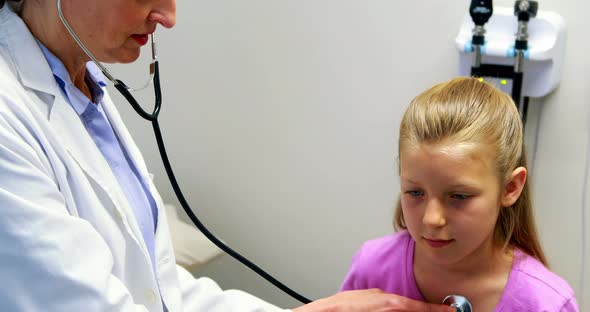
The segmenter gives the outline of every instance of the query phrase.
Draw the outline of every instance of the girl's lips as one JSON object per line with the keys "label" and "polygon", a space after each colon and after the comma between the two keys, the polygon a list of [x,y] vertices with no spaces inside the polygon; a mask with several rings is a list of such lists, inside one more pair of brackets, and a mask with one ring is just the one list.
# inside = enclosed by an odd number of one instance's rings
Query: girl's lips
{"label": "girl's lips", "polygon": [[455,240],[449,240],[431,239],[423,238],[427,243],[429,245],[434,248],[441,248],[446,246]]}
{"label": "girl's lips", "polygon": [[134,34],[136,35],[132,35],[131,37],[138,42],[141,46],[145,45],[148,41],[148,35],[146,34],[138,35],[140,34]]}

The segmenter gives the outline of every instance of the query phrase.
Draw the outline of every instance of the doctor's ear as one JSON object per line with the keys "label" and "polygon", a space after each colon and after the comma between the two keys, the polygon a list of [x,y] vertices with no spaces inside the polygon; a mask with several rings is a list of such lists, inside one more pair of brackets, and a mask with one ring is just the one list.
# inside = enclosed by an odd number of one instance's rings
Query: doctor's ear
{"label": "doctor's ear", "polygon": [[501,200],[502,207],[509,207],[513,205],[519,197],[523,189],[526,182],[527,176],[527,169],[523,167],[519,167],[514,169],[504,187],[502,191],[502,195]]}

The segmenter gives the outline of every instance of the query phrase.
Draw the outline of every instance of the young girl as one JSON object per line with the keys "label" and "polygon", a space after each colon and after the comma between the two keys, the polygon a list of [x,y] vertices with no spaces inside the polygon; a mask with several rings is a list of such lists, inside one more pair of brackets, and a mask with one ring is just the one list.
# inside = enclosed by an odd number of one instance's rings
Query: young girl
{"label": "young girl", "polygon": [[357,253],[341,290],[376,288],[418,300],[439,303],[449,294],[464,295],[471,302],[474,311],[578,311],[574,293],[566,281],[550,271],[535,229],[529,188],[527,182],[526,155],[523,140],[523,129],[517,109],[509,96],[490,85],[475,78],[457,78],[430,88],[414,99],[405,113],[400,128],[399,151],[399,166],[401,190],[395,217],[396,229],[403,229],[395,234],[366,242]]}

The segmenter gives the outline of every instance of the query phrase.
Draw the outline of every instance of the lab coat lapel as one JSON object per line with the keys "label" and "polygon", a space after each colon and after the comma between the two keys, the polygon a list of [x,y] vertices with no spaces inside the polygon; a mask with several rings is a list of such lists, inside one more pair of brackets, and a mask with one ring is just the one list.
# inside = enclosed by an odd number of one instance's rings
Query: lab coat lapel
{"label": "lab coat lapel", "polygon": [[[8,47],[11,51],[20,80],[24,86],[36,90],[40,100],[35,107],[46,114],[51,126],[60,136],[62,144],[88,174],[102,187],[106,190],[118,189],[114,184],[116,180],[109,169],[108,164],[98,149],[81,122],[79,117],[64,97],[42,52],[35,39],[22,22],[14,13],[7,10],[0,10],[1,14],[9,14],[8,21],[17,25],[17,27],[7,27],[14,32],[8,35]],[[108,192],[113,202],[120,203],[120,196]]]}
{"label": "lab coat lapel", "polygon": [[53,131],[59,134],[60,140],[60,145],[64,146],[69,154],[86,173],[107,194],[116,210],[116,214],[121,216],[128,232],[141,247],[148,258],[147,247],[141,238],[141,233],[126,198],[119,185],[107,162],[86,130],[79,117],[63,95],[43,54],[35,39],[15,13],[7,9],[1,9],[0,13],[2,16],[0,26],[12,31],[7,33],[6,41],[10,50],[19,78],[24,86],[36,91],[38,98],[36,108],[46,116]]}
{"label": "lab coat lapel", "polygon": [[55,82],[53,76],[45,58],[40,49],[35,39],[18,16],[8,8],[0,9],[0,27],[7,30],[4,31],[6,37],[7,47],[10,51],[20,80],[23,85],[35,90],[54,95],[58,91],[54,88]]}
{"label": "lab coat lapel", "polygon": [[122,210],[121,207],[128,205],[124,196],[120,190],[118,183],[107,162],[86,130],[79,117],[61,94],[56,96],[50,114],[50,123],[53,129],[58,133],[60,133],[62,146],[65,146],[68,152],[75,160],[78,164],[108,195],[115,205],[116,209]]}
{"label": "lab coat lapel", "polygon": [[146,246],[141,234],[139,227],[127,200],[118,182],[106,160],[85,128],[80,119],[68,102],[61,95],[57,96],[50,114],[50,123],[57,132],[62,134],[62,143],[81,168],[85,171],[88,176],[96,182],[109,197],[113,203],[116,215],[121,216],[122,221],[127,231],[141,248],[144,252],[145,256],[149,258]]}

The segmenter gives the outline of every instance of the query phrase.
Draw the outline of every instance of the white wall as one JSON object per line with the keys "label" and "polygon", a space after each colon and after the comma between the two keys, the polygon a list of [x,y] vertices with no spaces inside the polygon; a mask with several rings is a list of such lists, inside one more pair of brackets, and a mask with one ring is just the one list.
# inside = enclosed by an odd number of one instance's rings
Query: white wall
{"label": "white wall", "polygon": [[[468,1],[309,0],[289,1],[261,0],[178,1],[178,23],[175,29],[159,32],[161,69],[164,100],[161,122],[170,158],[189,201],[211,230],[236,249],[305,296],[317,298],[335,293],[346,272],[352,255],[364,240],[390,232],[393,204],[399,187],[395,170],[397,132],[402,112],[412,98],[433,83],[448,79],[457,73],[457,53],[452,43],[463,15],[467,11]],[[566,278],[590,309],[590,268],[585,271],[586,287],[581,294],[582,196],[590,190],[582,190],[588,138],[590,88],[588,38],[590,3],[570,0],[540,1],[540,9],[553,10],[564,16],[569,26],[566,58],[561,87],[547,98],[533,102],[526,140],[536,152],[533,180],[538,221],[543,242],[554,270]],[[244,289],[283,306],[295,306],[296,302],[281,293],[227,256],[208,265],[200,274],[212,276],[225,287]],[[121,99],[120,108],[145,156],[166,201],[176,203],[159,160],[149,123],[139,120]],[[138,66],[116,67],[125,78],[133,76]],[[540,124],[536,148],[533,143],[536,123]],[[512,5],[513,1],[494,1],[496,5]]]}

